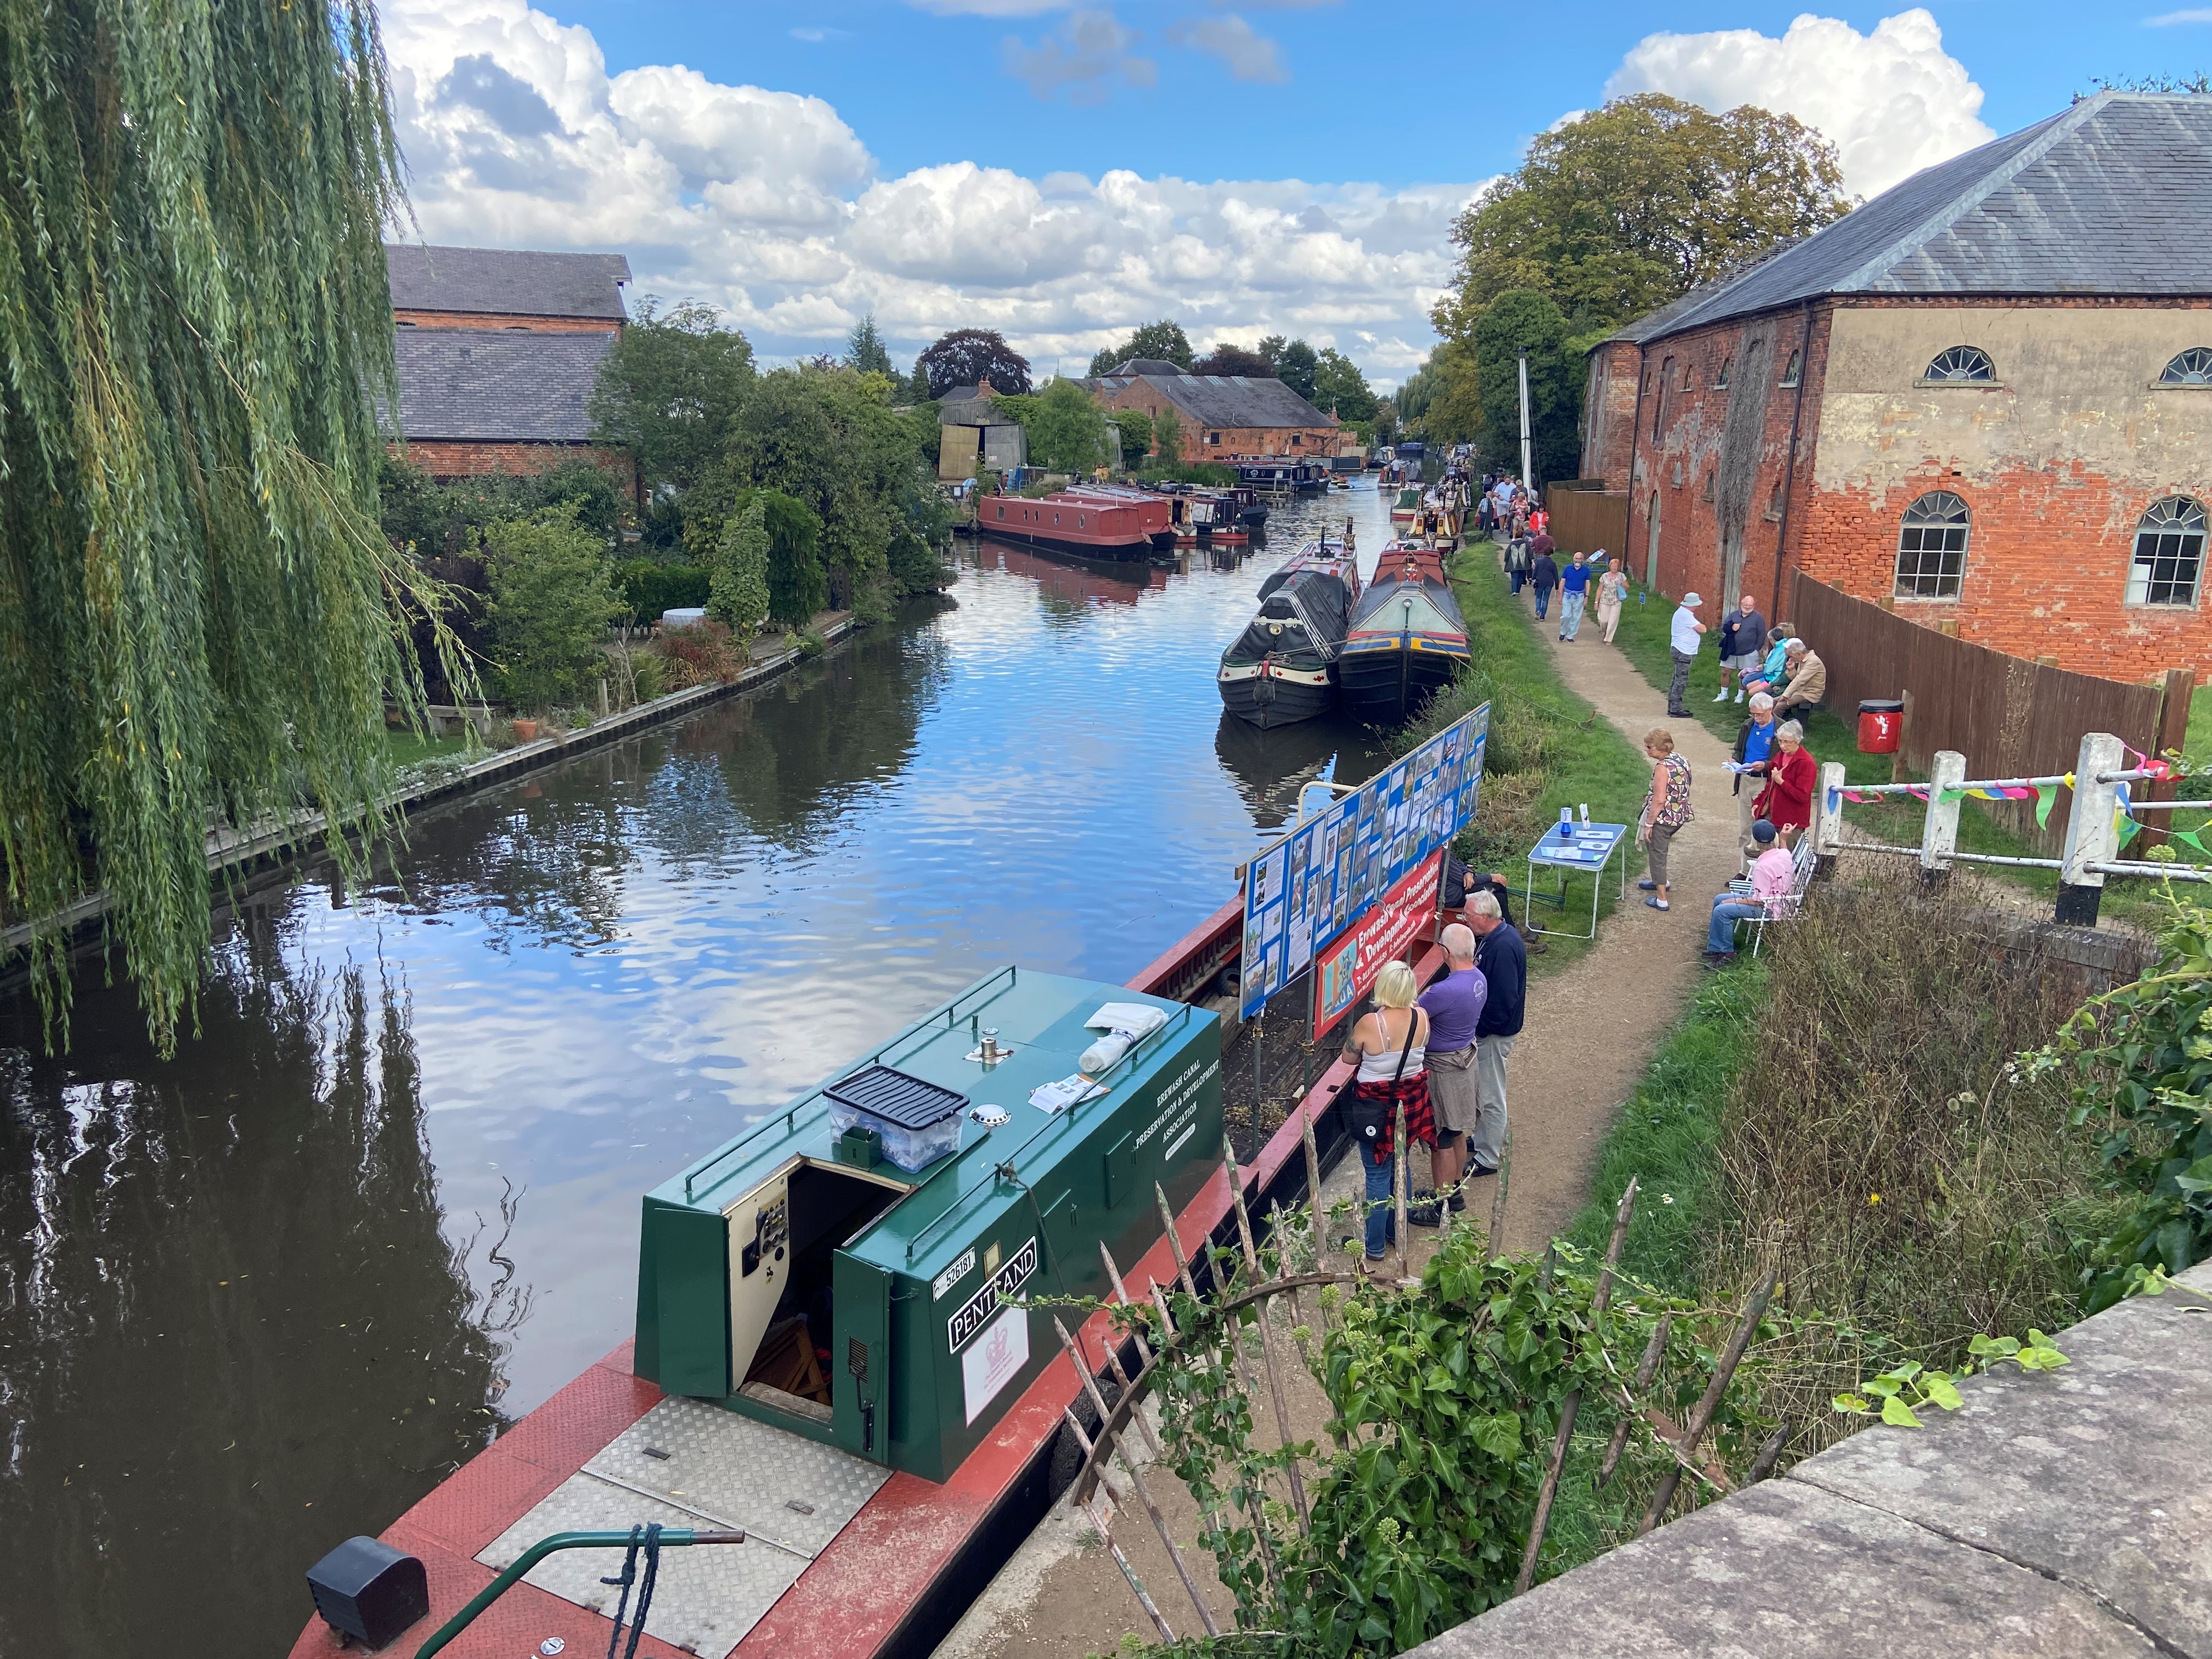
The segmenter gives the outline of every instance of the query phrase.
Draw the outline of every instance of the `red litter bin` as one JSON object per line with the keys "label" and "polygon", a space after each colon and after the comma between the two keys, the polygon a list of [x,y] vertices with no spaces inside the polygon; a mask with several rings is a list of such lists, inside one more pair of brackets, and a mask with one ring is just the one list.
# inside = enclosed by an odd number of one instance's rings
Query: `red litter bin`
{"label": "red litter bin", "polygon": [[1859,703],[1857,744],[1862,754],[1896,754],[1900,745],[1904,705],[1902,700],[1868,699]]}

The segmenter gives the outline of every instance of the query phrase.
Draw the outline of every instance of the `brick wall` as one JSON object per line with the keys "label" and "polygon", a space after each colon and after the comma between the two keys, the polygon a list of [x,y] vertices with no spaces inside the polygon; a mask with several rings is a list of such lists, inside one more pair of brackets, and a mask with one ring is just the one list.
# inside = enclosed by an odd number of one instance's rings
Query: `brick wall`
{"label": "brick wall", "polygon": [[616,319],[522,315],[506,313],[466,313],[405,309],[394,311],[394,320],[398,325],[443,329],[514,330],[529,331],[619,332],[623,323]]}
{"label": "brick wall", "polygon": [[1592,353],[1584,408],[1584,438],[1580,474],[1585,479],[1603,479],[1605,489],[1616,492],[1626,489],[1634,440],[1637,395],[1641,356],[1638,347],[1630,341],[1603,343]]}
{"label": "brick wall", "polygon": [[579,459],[592,462],[614,476],[625,489],[635,492],[637,480],[632,460],[626,452],[586,445],[520,442],[488,443],[417,440],[405,446],[405,454],[414,465],[438,478],[490,476],[523,477],[545,471]]}
{"label": "brick wall", "polygon": [[[1656,341],[1644,348],[1640,418],[1634,428],[1627,539],[1629,568],[1670,596],[1695,590],[1717,605],[1748,591],[1771,616],[1779,583],[1781,538],[1787,521],[1799,517],[1811,487],[1811,438],[1825,365],[1827,319],[1821,307],[1808,313],[1801,307],[1735,319]],[[1620,397],[1619,368],[1609,375],[1608,416],[1619,430]],[[1792,355],[1799,356],[1797,385],[1786,384]],[[1798,430],[1796,465],[1790,465],[1793,419]],[[1723,580],[1730,556],[1739,568],[1735,581]],[[1655,496],[1656,501],[1656,561],[1652,560]]]}

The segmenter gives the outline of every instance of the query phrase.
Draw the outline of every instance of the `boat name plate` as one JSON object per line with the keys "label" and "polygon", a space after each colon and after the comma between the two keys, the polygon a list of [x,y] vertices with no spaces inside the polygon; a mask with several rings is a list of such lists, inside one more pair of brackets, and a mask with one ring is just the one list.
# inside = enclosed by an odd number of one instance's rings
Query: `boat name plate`
{"label": "boat name plate", "polygon": [[1012,1297],[1033,1273],[1038,1261],[1038,1242],[1033,1235],[993,1275],[990,1279],[954,1312],[947,1321],[951,1350],[956,1352],[988,1322],[1000,1308],[1001,1297]]}

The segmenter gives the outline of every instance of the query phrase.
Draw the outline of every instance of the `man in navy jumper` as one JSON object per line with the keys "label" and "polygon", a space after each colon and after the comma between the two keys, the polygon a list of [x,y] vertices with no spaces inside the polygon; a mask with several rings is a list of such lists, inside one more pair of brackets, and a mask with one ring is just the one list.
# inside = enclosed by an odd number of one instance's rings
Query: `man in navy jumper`
{"label": "man in navy jumper", "polygon": [[1487,994],[1476,1025],[1476,1072],[1480,1105],[1479,1121],[1468,1137],[1467,1174],[1474,1176],[1495,1173],[1503,1153],[1507,1126],[1505,1064],[1522,1025],[1525,1003],[1527,963],[1524,945],[1516,930],[1504,923],[1495,895],[1479,889],[1468,900],[1465,921],[1477,937],[1475,963],[1484,980]]}

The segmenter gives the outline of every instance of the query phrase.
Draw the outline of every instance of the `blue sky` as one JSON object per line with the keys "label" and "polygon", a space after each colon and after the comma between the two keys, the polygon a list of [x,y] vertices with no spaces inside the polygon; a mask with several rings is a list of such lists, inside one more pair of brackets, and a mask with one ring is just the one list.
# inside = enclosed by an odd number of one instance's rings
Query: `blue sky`
{"label": "blue sky", "polygon": [[1155,315],[1178,316],[1200,343],[1287,331],[1346,349],[1380,382],[1400,380],[1433,343],[1425,313],[1450,274],[1449,221],[1483,183],[1514,166],[1529,135],[1622,91],[1662,89],[1717,108],[1747,100],[1799,114],[1839,144],[1850,187],[1871,195],[1919,167],[2053,112],[2096,77],[2212,67],[2212,10],[2136,11],[1981,0],[1918,8],[1753,5],[1371,5],[1348,0],[1138,0],[1073,6],[1044,0],[814,0],[802,7],[642,0],[385,0],[417,220],[428,240],[624,251],[644,292],[718,303],[770,358],[823,348],[868,311],[906,356],[951,325],[1000,326],[1047,372],[1076,370],[1094,349]]}

